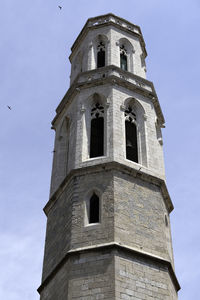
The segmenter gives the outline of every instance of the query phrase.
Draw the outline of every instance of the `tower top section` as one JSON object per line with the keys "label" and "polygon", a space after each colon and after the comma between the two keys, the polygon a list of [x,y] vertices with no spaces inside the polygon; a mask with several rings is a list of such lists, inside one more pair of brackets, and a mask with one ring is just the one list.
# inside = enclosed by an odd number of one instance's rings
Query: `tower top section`
{"label": "tower top section", "polygon": [[70,83],[72,84],[77,77],[81,73],[105,67],[115,66],[123,70],[123,71],[131,73],[142,78],[146,78],[146,68],[145,59],[147,55],[145,44],[140,28],[140,27],[112,14],[103,15],[88,19],[85,25],[75,41],[71,49],[71,54],[69,57],[71,64],[71,70]]}
{"label": "tower top section", "polygon": [[126,20],[111,13],[107,14],[98,16],[91,18],[88,19],[84,26],[71,48],[72,54],[71,52],[70,59],[72,58],[74,52],[79,44],[82,40],[87,34],[87,32],[91,29],[95,29],[99,28],[103,26],[109,26],[111,25],[115,27],[124,31],[126,31],[130,34],[138,38],[139,38],[143,52],[145,58],[147,55],[146,47],[140,27]]}

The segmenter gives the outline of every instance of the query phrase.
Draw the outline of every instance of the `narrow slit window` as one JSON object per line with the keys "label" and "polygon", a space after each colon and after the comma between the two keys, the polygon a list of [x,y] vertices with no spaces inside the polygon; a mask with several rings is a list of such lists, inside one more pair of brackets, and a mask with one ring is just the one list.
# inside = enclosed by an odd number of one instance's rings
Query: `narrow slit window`
{"label": "narrow slit window", "polygon": [[168,226],[168,219],[166,213],[165,215],[165,224],[167,228]]}
{"label": "narrow slit window", "polygon": [[89,206],[89,221],[90,225],[92,223],[99,223],[100,218],[99,217],[99,197],[95,194],[94,193],[90,199]]}
{"label": "narrow slit window", "polygon": [[127,159],[135,162],[138,163],[138,153],[137,136],[136,117],[136,116],[131,107],[127,107],[129,108],[125,110],[125,118],[126,116],[125,123],[126,141],[126,157]]}
{"label": "narrow slit window", "polygon": [[120,54],[120,66],[122,70],[127,71],[127,56],[123,54]]}
{"label": "narrow slit window", "polygon": [[91,125],[90,144],[90,158],[102,156],[104,155],[104,107],[98,103],[97,102],[93,108],[92,107],[91,114]]}
{"label": "narrow slit window", "polygon": [[126,121],[126,158],[130,160],[138,163],[138,158],[137,141],[137,132],[135,124],[132,123],[128,121]]}
{"label": "narrow slit window", "polygon": [[125,71],[129,70],[128,69],[127,62],[127,51],[124,46],[123,44],[120,48],[120,68]]}
{"label": "narrow slit window", "polygon": [[97,48],[97,68],[100,68],[105,66],[105,44],[102,42],[100,42]]}

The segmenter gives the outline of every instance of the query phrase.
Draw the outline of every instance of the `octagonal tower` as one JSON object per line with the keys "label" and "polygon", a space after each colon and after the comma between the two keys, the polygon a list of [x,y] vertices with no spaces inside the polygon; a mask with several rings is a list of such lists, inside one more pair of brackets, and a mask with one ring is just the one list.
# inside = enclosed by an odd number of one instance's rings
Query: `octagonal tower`
{"label": "octagonal tower", "polygon": [[166,299],[175,300],[180,287],[174,272],[174,267],[169,214],[174,209],[166,187],[163,157],[163,144],[161,130],[164,125],[164,119],[153,84],[146,79],[146,71],[145,58],[147,54],[142,34],[139,27],[111,13],[88,20],[73,45],[70,57],[71,66],[70,87],[56,110],[56,115],[51,124],[56,133],[50,194],[50,198],[44,209],[47,219],[47,227],[42,282],[38,290],[42,300],[91,299]]}

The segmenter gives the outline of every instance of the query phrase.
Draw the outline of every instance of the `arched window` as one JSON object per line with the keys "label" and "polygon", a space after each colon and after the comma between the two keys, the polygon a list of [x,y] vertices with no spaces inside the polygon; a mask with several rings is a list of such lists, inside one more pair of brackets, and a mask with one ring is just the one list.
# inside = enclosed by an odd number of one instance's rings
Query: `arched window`
{"label": "arched window", "polygon": [[127,51],[124,45],[122,44],[120,47],[120,67],[121,69],[126,71],[128,70],[127,61]]}
{"label": "arched window", "polygon": [[133,53],[135,53],[135,51],[133,45],[129,40],[125,38],[122,38],[116,43],[119,47],[119,65],[122,70],[127,71],[134,73],[134,58]]}
{"label": "arched window", "polygon": [[128,106],[124,113],[125,113],[125,123],[126,141],[126,158],[137,163],[138,163],[138,154],[137,135],[136,116],[131,106]]}
{"label": "arched window", "polygon": [[89,206],[89,224],[94,223],[99,223],[100,219],[99,212],[100,211],[99,198],[94,192],[91,198],[90,197]]}
{"label": "arched window", "polygon": [[104,67],[105,65],[105,42],[104,44],[101,40],[101,43],[100,41],[97,47],[97,68]]}
{"label": "arched window", "polygon": [[102,156],[104,155],[104,107],[97,101],[94,105],[91,110],[91,124],[90,143],[90,158]]}

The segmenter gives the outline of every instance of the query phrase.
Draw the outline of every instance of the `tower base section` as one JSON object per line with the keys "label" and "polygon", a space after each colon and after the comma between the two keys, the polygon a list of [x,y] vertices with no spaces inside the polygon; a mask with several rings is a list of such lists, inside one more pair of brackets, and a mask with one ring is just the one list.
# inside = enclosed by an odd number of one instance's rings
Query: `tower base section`
{"label": "tower base section", "polygon": [[170,263],[158,258],[149,256],[116,244],[95,247],[78,249],[68,252],[63,259],[41,285],[38,290],[41,296],[40,300],[94,300],[98,299],[115,300],[151,300],[155,299],[168,300],[177,300],[177,291],[180,288]]}

